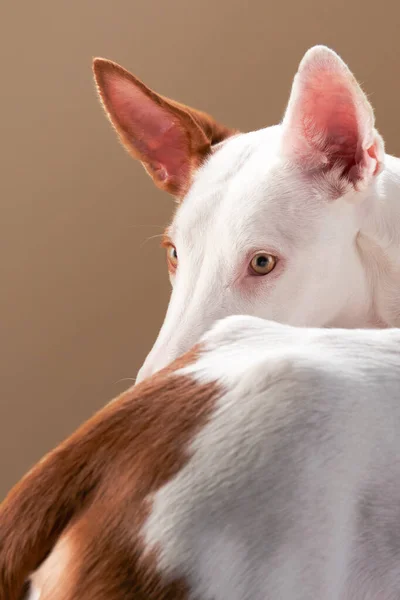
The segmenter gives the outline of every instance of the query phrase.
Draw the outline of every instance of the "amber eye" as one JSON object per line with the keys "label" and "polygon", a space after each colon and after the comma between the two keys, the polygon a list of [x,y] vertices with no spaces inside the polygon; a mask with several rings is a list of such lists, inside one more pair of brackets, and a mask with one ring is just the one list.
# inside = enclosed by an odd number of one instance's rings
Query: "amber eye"
{"label": "amber eye", "polygon": [[177,268],[178,261],[178,257],[176,249],[174,245],[170,244],[169,244],[167,248],[167,256],[168,262],[171,268],[174,270]]}
{"label": "amber eye", "polygon": [[272,255],[268,254],[264,252],[259,252],[254,255],[250,263],[250,269],[253,274],[262,276],[270,273],[275,267],[277,262],[277,258]]}

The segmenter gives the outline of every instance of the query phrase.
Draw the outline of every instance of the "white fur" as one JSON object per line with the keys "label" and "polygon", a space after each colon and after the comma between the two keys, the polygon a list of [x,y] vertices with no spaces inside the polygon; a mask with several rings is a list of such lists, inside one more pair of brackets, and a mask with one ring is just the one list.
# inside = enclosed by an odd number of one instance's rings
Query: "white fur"
{"label": "white fur", "polygon": [[[177,211],[170,229],[170,235],[177,249],[179,263],[176,275],[172,278],[173,290],[168,310],[157,340],[138,376],[138,381],[159,369],[186,350],[218,319],[231,314],[246,314],[300,326],[353,328],[396,326],[400,324],[399,290],[400,280],[400,160],[384,154],[381,138],[374,128],[372,108],[348,69],[337,55],[325,48],[318,47],[308,51],[295,79],[287,111],[282,124],[247,134],[240,134],[222,143],[196,175],[193,185]],[[318,176],[318,161],[323,162],[324,132],[317,129],[307,144],[298,132],[298,122],[304,95],[312,93],[307,85],[310,70],[321,67],[337,70],[340,85],[348,86],[346,102],[357,111],[357,129],[361,147],[366,157],[362,178],[355,188],[349,184],[342,190],[338,167],[333,168],[322,176]],[[247,277],[246,270],[251,251],[268,250],[280,260],[275,271],[264,277]],[[364,148],[374,147],[377,157],[371,158]],[[341,189],[340,197],[332,198],[335,188]],[[310,176],[310,164],[316,169],[316,176]],[[337,109],[339,121],[343,114]]]}
{"label": "white fur", "polygon": [[74,572],[71,566],[71,559],[73,555],[72,545],[69,538],[68,533],[64,533],[58,541],[48,556],[34,573],[30,577],[31,586],[30,593],[27,600],[50,600],[59,596],[60,593],[67,594],[69,586],[72,583]]}
{"label": "white fur", "polygon": [[191,597],[238,600],[389,600],[398,598],[400,584],[400,330],[347,330],[298,328],[266,322],[258,318],[234,316],[217,323],[205,337],[205,351],[197,362],[183,371],[201,382],[217,381],[224,390],[208,423],[191,443],[191,459],[176,477],[155,494],[150,515],[143,532],[149,549],[157,549],[161,572],[186,577],[192,589]]}
{"label": "white fur", "polygon": [[35,588],[31,587],[27,600],[40,600],[40,590],[39,590]]}

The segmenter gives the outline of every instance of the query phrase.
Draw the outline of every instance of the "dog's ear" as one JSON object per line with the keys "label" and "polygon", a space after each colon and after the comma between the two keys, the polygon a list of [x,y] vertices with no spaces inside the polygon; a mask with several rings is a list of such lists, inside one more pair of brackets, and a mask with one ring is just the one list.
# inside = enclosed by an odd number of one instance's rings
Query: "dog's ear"
{"label": "dog's ear", "polygon": [[383,142],[375,127],[373,110],[363,91],[346,65],[336,53],[323,46],[316,46],[308,51],[301,62],[293,83],[290,99],[283,122],[283,150],[305,170],[314,171],[336,169],[339,176],[356,185],[369,181],[371,177],[379,172],[384,156]]}
{"label": "dog's ear", "polygon": [[104,108],[122,143],[132,156],[140,160],[156,185],[180,199],[187,192],[194,172],[211,151],[212,146],[232,135],[234,131],[219,124],[208,115],[173,101],[156,93],[127,71],[117,64],[108,60],[97,58],[93,60],[93,70],[98,92]]}

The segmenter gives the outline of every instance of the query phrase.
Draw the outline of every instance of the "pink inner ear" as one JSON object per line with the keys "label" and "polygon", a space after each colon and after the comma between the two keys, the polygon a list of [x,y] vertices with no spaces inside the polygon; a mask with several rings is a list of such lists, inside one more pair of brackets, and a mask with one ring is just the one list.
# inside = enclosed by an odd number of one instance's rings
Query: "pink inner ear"
{"label": "pink inner ear", "polygon": [[148,164],[156,177],[161,181],[172,180],[178,187],[187,174],[190,166],[190,159],[188,139],[176,116],[159,105],[156,100],[142,90],[139,85],[117,73],[111,73],[104,78],[104,87],[105,99],[113,121],[124,137],[126,142],[139,154],[140,159]]}
{"label": "pink inner ear", "polygon": [[350,180],[355,181],[361,177],[368,157],[367,153],[369,140],[373,141],[373,114],[371,108],[351,73],[338,57],[330,55],[318,56],[314,54],[301,65],[295,79],[285,121],[285,147],[306,168],[321,168],[328,169],[339,165],[343,176]]}
{"label": "pink inner ear", "polygon": [[305,136],[310,145],[326,155],[329,163],[343,162],[347,169],[351,169],[360,159],[361,143],[358,119],[355,100],[347,82],[343,82],[343,78],[338,74],[327,72],[319,72],[307,86],[303,92],[302,112],[301,117]]}

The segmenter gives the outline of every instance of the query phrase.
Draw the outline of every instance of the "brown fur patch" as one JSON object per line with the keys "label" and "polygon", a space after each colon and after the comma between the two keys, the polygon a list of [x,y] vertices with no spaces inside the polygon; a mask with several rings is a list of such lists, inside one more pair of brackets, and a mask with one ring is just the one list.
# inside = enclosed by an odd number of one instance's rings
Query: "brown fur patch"
{"label": "brown fur patch", "polygon": [[173,374],[176,370],[196,360],[200,348],[195,348],[165,369],[130,389],[108,405],[77,430],[74,434],[41,461],[14,487],[0,507],[0,600],[19,600],[26,579],[48,556],[61,536],[66,535],[73,549],[74,564],[69,565],[64,574],[67,585],[64,593],[61,585],[51,600],[104,600],[141,599],[154,600],[183,599],[188,596],[184,581],[165,582],[156,570],[156,557],[147,554],[139,534],[151,506],[151,495],[179,472],[189,458],[186,448],[192,438],[207,421],[219,393],[216,384],[199,385],[190,377]]}
{"label": "brown fur patch", "polygon": [[[148,87],[132,74],[116,63],[102,58],[96,58],[93,62],[93,71],[98,93],[105,111],[119,138],[124,146],[133,157],[140,160],[156,185],[180,199],[184,197],[190,187],[194,172],[211,153],[214,145],[237,133],[237,131],[220,124],[209,115],[160,95]],[[125,82],[133,91],[139,91],[149,105],[159,109],[160,113],[169,115],[170,127],[160,132],[154,137],[154,119],[151,123],[153,131],[147,130],[142,116],[132,109],[135,105],[135,101],[132,102],[130,124],[121,116],[127,113],[126,102],[117,104],[110,93],[112,79]],[[160,166],[157,155],[164,144],[167,156],[176,153],[180,157],[174,168],[166,177],[160,177]],[[169,136],[174,130],[176,135]]]}

